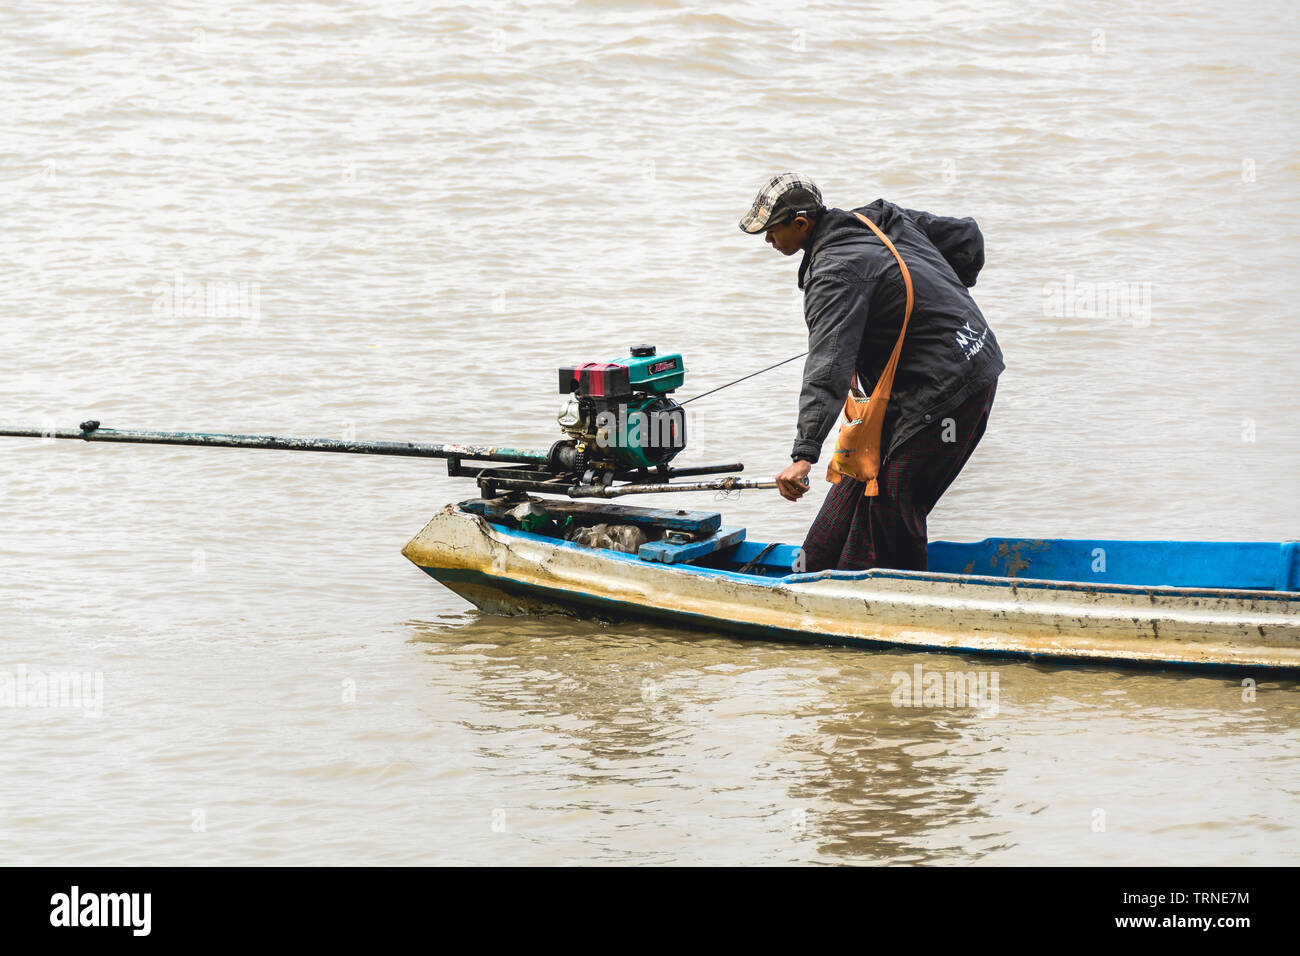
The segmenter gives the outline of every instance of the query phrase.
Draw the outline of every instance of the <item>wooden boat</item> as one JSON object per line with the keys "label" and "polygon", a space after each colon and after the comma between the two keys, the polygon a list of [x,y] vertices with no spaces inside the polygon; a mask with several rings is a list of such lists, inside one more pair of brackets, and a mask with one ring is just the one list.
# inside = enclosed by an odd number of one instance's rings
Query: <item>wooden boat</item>
{"label": "wooden boat", "polygon": [[[747,541],[744,529],[725,527],[717,512],[671,511],[589,502],[514,499],[469,500],[443,509],[403,548],[403,555],[447,587],[486,612],[507,613],[559,610],[608,618],[652,618],[741,636],[869,647],[892,646],[938,651],[1094,662],[1300,673],[1300,543],[1025,539],[993,538],[971,543],[932,542],[927,572],[889,570],[800,572],[796,547]],[[633,554],[566,540],[563,532],[599,524],[634,525],[649,539]]]}

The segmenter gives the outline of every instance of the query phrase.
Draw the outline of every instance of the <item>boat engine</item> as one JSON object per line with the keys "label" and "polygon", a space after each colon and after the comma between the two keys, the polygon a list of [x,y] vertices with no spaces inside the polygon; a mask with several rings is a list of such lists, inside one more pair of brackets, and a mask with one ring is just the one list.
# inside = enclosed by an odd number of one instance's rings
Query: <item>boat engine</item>
{"label": "boat engine", "polygon": [[630,356],[611,362],[594,362],[559,368],[559,392],[567,397],[556,420],[569,437],[551,448],[552,470],[572,473],[580,484],[605,484],[628,473],[643,473],[650,468],[663,469],[686,445],[685,409],[668,395],[683,384],[685,368],[680,354],[658,355],[654,346],[640,345],[632,348]]}

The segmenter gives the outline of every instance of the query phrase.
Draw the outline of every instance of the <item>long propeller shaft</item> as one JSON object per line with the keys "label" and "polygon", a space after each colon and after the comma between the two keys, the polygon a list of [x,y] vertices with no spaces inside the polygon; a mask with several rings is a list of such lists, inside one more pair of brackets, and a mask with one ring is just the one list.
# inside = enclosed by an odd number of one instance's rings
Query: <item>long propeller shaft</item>
{"label": "long propeller shaft", "polygon": [[490,461],[546,464],[549,452],[495,446],[379,441],[352,441],[324,438],[309,438],[213,433],[99,428],[96,423],[88,423],[96,427],[79,429],[0,428],[0,436],[46,439],[73,439],[86,441],[214,447],[229,447],[431,458],[459,458]]}

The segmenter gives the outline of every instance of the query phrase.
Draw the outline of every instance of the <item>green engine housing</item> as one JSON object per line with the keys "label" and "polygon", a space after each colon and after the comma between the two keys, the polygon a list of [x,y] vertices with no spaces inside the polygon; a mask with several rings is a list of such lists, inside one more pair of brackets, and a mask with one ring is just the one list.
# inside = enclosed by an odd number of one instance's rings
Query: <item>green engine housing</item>
{"label": "green engine housing", "polygon": [[685,369],[681,354],[658,355],[653,346],[635,346],[628,357],[611,362],[567,366],[559,369],[559,391],[569,397],[559,413],[558,422],[573,441],[580,479],[589,472],[617,473],[663,466],[685,448],[686,439],[685,411],[669,394],[683,384]]}

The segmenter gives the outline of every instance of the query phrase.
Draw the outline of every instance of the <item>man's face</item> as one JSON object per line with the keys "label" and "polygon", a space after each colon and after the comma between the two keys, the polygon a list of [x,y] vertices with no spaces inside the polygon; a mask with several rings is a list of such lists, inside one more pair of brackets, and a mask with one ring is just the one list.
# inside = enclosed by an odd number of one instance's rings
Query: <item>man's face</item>
{"label": "man's face", "polygon": [[766,241],[785,256],[789,256],[801,250],[808,235],[810,227],[809,220],[801,215],[783,224],[771,226],[766,230],[765,237]]}

